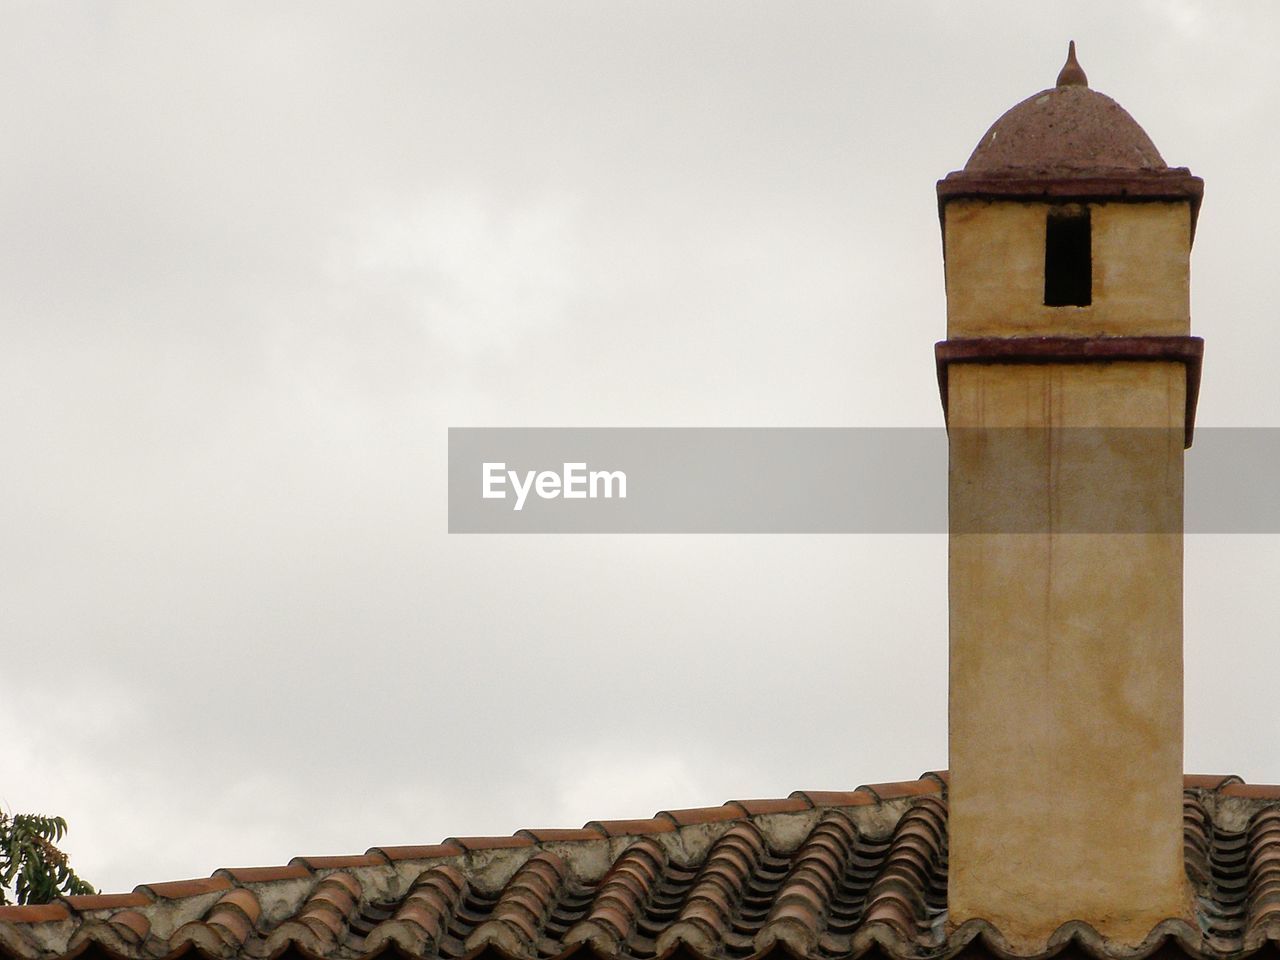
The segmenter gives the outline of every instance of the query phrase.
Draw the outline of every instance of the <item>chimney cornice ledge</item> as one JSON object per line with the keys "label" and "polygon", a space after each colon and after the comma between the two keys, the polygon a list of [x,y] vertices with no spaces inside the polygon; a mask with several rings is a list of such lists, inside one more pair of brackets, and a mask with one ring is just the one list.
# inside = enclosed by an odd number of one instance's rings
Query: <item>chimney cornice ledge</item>
{"label": "chimney cornice ledge", "polygon": [[948,369],[952,363],[1005,364],[1046,364],[1150,361],[1183,363],[1186,371],[1185,447],[1191,447],[1200,379],[1204,343],[1202,338],[1191,336],[1140,336],[1136,337],[1002,337],[949,339],[935,343],[937,376],[945,419],[948,412]]}
{"label": "chimney cornice ledge", "polygon": [[1203,179],[1190,173],[1186,166],[1148,172],[1095,170],[1083,173],[1051,169],[1032,171],[1021,169],[982,172],[954,171],[936,183],[939,218],[945,229],[945,207],[952,200],[971,199],[990,201],[1107,203],[1112,202],[1189,202],[1192,241],[1194,237],[1204,189]]}

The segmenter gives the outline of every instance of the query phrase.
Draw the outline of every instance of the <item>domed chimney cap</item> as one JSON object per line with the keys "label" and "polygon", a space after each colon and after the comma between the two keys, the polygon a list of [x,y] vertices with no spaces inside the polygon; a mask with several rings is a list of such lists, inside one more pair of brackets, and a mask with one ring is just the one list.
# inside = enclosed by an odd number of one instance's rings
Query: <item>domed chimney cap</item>
{"label": "domed chimney cap", "polygon": [[963,170],[951,172],[937,183],[939,214],[945,229],[946,207],[951,201],[963,199],[1070,202],[1189,202],[1193,235],[1203,192],[1203,181],[1184,167],[1169,168],[1147,134],[1122,107],[1108,97],[1089,88],[1086,75],[1077,60],[1073,41],[1055,87],[1041,91],[1011,108],[992,125],[973,152]]}
{"label": "domed chimney cap", "polygon": [[1109,97],[1088,88],[1086,75],[1076,59],[1074,40],[1070,42],[1067,61],[1058,76],[1056,86],[1042,91],[1012,107],[989,128],[964,167],[967,173],[1043,176],[1099,175],[1167,170],[1166,164],[1149,137],[1127,111]]}

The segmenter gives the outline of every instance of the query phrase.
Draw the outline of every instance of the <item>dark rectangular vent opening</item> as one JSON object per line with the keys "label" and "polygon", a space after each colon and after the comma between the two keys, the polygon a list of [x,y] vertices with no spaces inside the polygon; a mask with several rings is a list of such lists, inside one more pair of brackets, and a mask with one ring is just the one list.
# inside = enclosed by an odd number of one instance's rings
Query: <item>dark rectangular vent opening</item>
{"label": "dark rectangular vent opening", "polygon": [[1049,212],[1046,225],[1044,303],[1048,306],[1087,306],[1091,304],[1092,288],[1091,232],[1089,209],[1085,208],[1080,210]]}

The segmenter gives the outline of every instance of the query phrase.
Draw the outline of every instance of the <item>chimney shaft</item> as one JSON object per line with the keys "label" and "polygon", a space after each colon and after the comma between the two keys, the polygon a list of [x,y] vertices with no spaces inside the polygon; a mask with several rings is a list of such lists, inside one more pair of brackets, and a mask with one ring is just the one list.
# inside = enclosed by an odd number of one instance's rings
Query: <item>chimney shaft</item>
{"label": "chimney shaft", "polygon": [[[1083,920],[1114,941],[1137,945],[1161,919],[1192,916],[1182,849],[1182,440],[1189,432],[1200,343],[1189,336],[1189,251],[1201,181],[1165,166],[1138,126],[1112,101],[1075,81],[1041,93],[1010,110],[985,137],[966,169],[939,182],[946,265],[949,340],[938,349],[951,440],[949,914],[953,926],[978,917],[992,922],[1018,951],[1037,952],[1061,923]],[[1072,143],[1058,137],[1142,140],[1150,169],[1071,168]],[[997,143],[1007,168],[983,169]]]}

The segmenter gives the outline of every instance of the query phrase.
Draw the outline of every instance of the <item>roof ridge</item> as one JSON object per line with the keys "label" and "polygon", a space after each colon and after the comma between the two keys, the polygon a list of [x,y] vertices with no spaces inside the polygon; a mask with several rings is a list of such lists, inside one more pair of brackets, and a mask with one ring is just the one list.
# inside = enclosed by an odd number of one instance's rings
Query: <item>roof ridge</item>
{"label": "roof ridge", "polygon": [[[143,906],[159,900],[172,900],[223,892],[244,885],[321,877],[335,870],[392,865],[399,862],[453,858],[475,852],[538,846],[545,843],[576,843],[669,833],[680,827],[748,820],[757,816],[821,808],[874,805],[883,801],[940,793],[945,798],[949,777],[947,769],[923,772],[917,779],[860,785],[852,791],[798,790],[783,798],[729,800],[716,806],[661,810],[649,818],[589,821],[580,828],[521,828],[509,836],[450,837],[437,844],[374,846],[359,854],[293,857],[287,864],[246,867],[219,867],[207,878],[141,883],[131,892],[66,896],[44,905],[0,907],[0,920],[16,923],[51,922],[84,913]],[[1238,775],[1210,774],[1186,774],[1183,788],[1203,790],[1225,797],[1280,801],[1280,784],[1248,784]]]}
{"label": "roof ridge", "polygon": [[139,907],[162,901],[208,896],[251,885],[324,877],[332,872],[364,867],[393,866],[401,862],[449,859],[479,852],[538,847],[546,843],[594,842],[676,832],[677,828],[748,821],[760,816],[793,813],[822,808],[875,805],[883,801],[946,793],[947,771],[927,771],[917,779],[862,785],[851,791],[794,791],[786,798],[728,800],[720,805],[657,811],[651,818],[588,821],[582,828],[522,828],[509,835],[450,837],[437,844],[373,846],[361,854],[292,857],[288,864],[245,867],[218,867],[207,877],[137,884],[132,892],[65,896],[45,905],[0,907],[0,921],[15,923],[41,923],[68,919],[77,915],[127,907]]}

